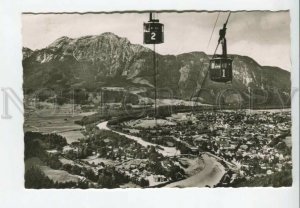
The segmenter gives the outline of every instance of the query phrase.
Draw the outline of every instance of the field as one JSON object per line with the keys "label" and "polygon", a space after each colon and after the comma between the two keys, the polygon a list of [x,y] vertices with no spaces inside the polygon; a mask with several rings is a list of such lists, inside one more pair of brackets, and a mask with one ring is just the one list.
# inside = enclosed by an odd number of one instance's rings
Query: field
{"label": "field", "polygon": [[70,143],[77,141],[82,138],[84,138],[84,136],[81,132],[80,130],[73,130],[69,131],[66,131],[58,133],[56,133],[66,138],[68,144],[72,144]]}
{"label": "field", "polygon": [[66,138],[69,144],[81,138],[84,138],[84,136],[81,132],[82,126],[75,124],[75,120],[79,120],[85,116],[92,114],[96,112],[89,112],[71,111],[65,109],[69,109],[68,105],[55,110],[51,110],[51,108],[43,109],[37,109],[33,112],[27,109],[25,114],[24,131],[32,131],[46,133],[56,133]]}
{"label": "field", "polygon": [[157,105],[160,106],[174,106],[178,105],[191,106],[210,106],[206,104],[204,104],[200,103],[202,102],[194,101],[189,101],[178,99],[157,99]]}
{"label": "field", "polygon": [[41,169],[45,174],[47,176],[52,180],[55,182],[61,182],[59,183],[70,181],[77,182],[82,178],[79,176],[70,174],[67,172],[63,170],[56,170],[49,168],[51,167],[45,166],[40,166]]}
{"label": "field", "polygon": [[94,156],[90,156],[85,159],[82,160],[89,163],[89,164],[93,164],[92,163],[96,165],[101,164],[99,163],[104,163],[105,165],[109,165],[113,166],[117,163],[114,161],[109,159],[101,158],[100,158],[96,155]]}
{"label": "field", "polygon": [[74,123],[74,121],[78,120],[82,118],[82,116],[78,115],[74,116],[66,115],[53,115],[49,116],[39,117],[33,116],[25,118],[24,129],[25,133],[27,131],[32,131],[46,133],[56,133],[62,136],[66,137],[68,143],[71,143],[75,141],[80,138],[84,138],[84,136],[81,132],[82,127],[81,126]]}
{"label": "field", "polygon": [[34,158],[27,159],[25,162],[25,171],[29,169],[33,166],[38,166],[45,174],[47,176],[51,179],[56,182],[65,182],[70,181],[77,182],[81,179],[80,176],[70,174],[67,172],[63,170],[56,170],[52,169],[49,167],[44,165],[42,161],[38,158],[36,157],[32,157]]}
{"label": "field", "polygon": [[26,160],[25,161],[25,171],[26,171],[32,167],[35,166],[42,166],[45,164],[37,157],[33,157],[31,158],[30,158]]}
{"label": "field", "polygon": [[156,126],[156,124],[160,126],[163,126],[168,125],[173,126],[177,124],[174,122],[168,121],[164,119],[157,119],[156,121],[153,119],[137,119],[139,120],[134,120],[126,123],[126,125],[127,125],[131,127],[135,127],[148,128],[152,128]]}

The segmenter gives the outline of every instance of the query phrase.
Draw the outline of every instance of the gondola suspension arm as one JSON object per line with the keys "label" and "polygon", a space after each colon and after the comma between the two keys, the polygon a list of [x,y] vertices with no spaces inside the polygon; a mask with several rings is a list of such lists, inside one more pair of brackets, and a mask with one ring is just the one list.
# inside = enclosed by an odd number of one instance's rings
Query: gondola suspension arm
{"label": "gondola suspension arm", "polygon": [[226,30],[227,28],[226,27],[228,23],[231,13],[231,10],[228,15],[227,19],[223,26],[223,29],[222,29],[224,33],[225,34],[220,34],[220,37],[218,43],[214,52],[212,58],[215,58],[216,52],[220,43],[222,39],[225,39]]}

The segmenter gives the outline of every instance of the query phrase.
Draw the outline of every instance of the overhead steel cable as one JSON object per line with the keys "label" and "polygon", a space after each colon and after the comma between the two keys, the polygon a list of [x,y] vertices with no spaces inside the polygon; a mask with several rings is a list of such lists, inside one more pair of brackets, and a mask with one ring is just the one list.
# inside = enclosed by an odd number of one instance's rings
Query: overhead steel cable
{"label": "overhead steel cable", "polygon": [[228,22],[231,14],[231,11],[230,11],[225,24],[226,26]]}
{"label": "overhead steel cable", "polygon": [[[209,46],[214,32],[215,30],[216,25],[220,15],[220,11],[217,16],[216,20],[214,24],[212,32],[208,43],[207,48],[207,50]],[[205,81],[208,74],[209,69],[208,71],[207,69],[207,72],[206,72],[202,82],[201,83],[198,93],[199,95],[199,91],[200,92],[203,85]],[[214,54],[216,53],[217,49],[219,44],[218,44],[216,49],[215,50]],[[202,69],[202,67],[204,63],[202,63],[201,67]]]}
{"label": "overhead steel cable", "polygon": [[218,41],[218,43],[214,52],[212,58],[214,58],[217,50],[220,43]]}
{"label": "overhead steel cable", "polygon": [[[199,97],[197,96],[199,95],[203,85],[207,77],[209,70],[209,66],[208,69],[206,72],[202,82],[201,83],[200,87],[197,94],[199,94],[196,96]],[[213,33],[212,31],[211,38],[215,29],[216,24],[220,14],[220,12],[219,12],[213,28]],[[224,25],[224,27],[226,27],[230,17],[231,14],[231,10],[228,15],[227,19]],[[214,58],[217,50],[220,43],[219,41],[214,52],[212,58]],[[209,40],[208,47],[210,43],[210,42]]]}
{"label": "overhead steel cable", "polygon": [[[212,32],[210,36],[210,38],[207,45],[207,49],[208,49],[213,35],[217,22],[219,18],[220,12],[219,12],[215,21]],[[206,72],[206,75],[205,75],[203,80],[200,86],[200,90],[201,89],[205,79],[206,79],[207,74]],[[201,68],[202,68],[204,64],[203,61],[200,67]],[[193,95],[191,95],[190,100],[192,99]],[[200,77],[200,72],[199,75]],[[196,82],[197,84],[197,79]]]}
{"label": "overhead steel cable", "polygon": [[219,12],[215,22],[214,25],[210,38],[208,43],[207,48],[207,50],[209,46],[214,32],[216,26],[220,13],[221,12]]}
{"label": "overhead steel cable", "polygon": [[[227,19],[224,25],[224,27],[225,29],[227,25],[231,14],[231,10],[228,15]],[[214,58],[217,50],[220,43],[219,41],[214,52],[212,58]]]}

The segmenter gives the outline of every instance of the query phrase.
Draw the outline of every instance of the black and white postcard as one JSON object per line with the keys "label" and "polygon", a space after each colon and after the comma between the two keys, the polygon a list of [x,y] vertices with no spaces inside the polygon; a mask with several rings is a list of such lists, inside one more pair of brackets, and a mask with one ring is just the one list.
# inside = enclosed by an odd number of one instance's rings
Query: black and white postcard
{"label": "black and white postcard", "polygon": [[[1,15],[3,24],[0,38],[1,45],[1,113],[1,159],[3,166],[0,183],[0,201],[5,207],[27,205],[36,197],[34,207],[57,207],[56,202],[66,199],[75,207],[80,205],[87,207],[99,205],[108,206],[109,201],[115,206],[136,207],[143,204],[148,206],[199,207],[203,205],[211,207],[296,207],[299,190],[299,90],[299,60],[297,56],[299,48],[299,10],[290,5],[300,4],[291,0],[289,4],[268,0],[274,4],[252,3],[242,6],[231,0],[228,4],[200,3],[140,5],[136,3],[121,7],[122,3],[108,6],[101,3],[89,3],[77,5],[49,4],[34,6],[33,2],[11,9],[7,4]],[[15,192],[19,199],[11,200]]]}

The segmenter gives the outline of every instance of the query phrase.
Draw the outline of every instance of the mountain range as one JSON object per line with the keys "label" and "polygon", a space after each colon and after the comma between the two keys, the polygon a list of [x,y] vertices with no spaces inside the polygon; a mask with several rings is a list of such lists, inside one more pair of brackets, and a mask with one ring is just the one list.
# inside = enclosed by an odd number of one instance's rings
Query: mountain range
{"label": "mountain range", "polygon": [[[153,97],[153,72],[153,58],[154,52],[150,49],[137,44],[132,44],[128,39],[120,37],[112,33],[108,32],[95,36],[86,36],[74,39],[65,36],[58,39],[43,49],[33,50],[23,47],[23,72],[24,82],[23,86],[26,93],[31,93],[42,88],[50,88],[55,91],[62,90],[67,91],[73,89],[78,89],[90,92],[96,91],[104,87],[121,87],[127,89],[143,89],[143,97]],[[288,107],[290,103],[290,91],[291,87],[290,72],[277,67],[267,66],[262,66],[250,57],[232,54],[228,54],[233,60],[233,80],[230,84],[212,82],[207,75],[209,63],[211,56],[203,52],[191,52],[177,55],[163,55],[156,53],[158,76],[157,74],[158,97],[163,98],[169,97],[186,100],[197,100],[203,103],[210,104],[225,103],[230,104],[238,103],[244,105],[251,103],[255,105],[279,107]]]}

